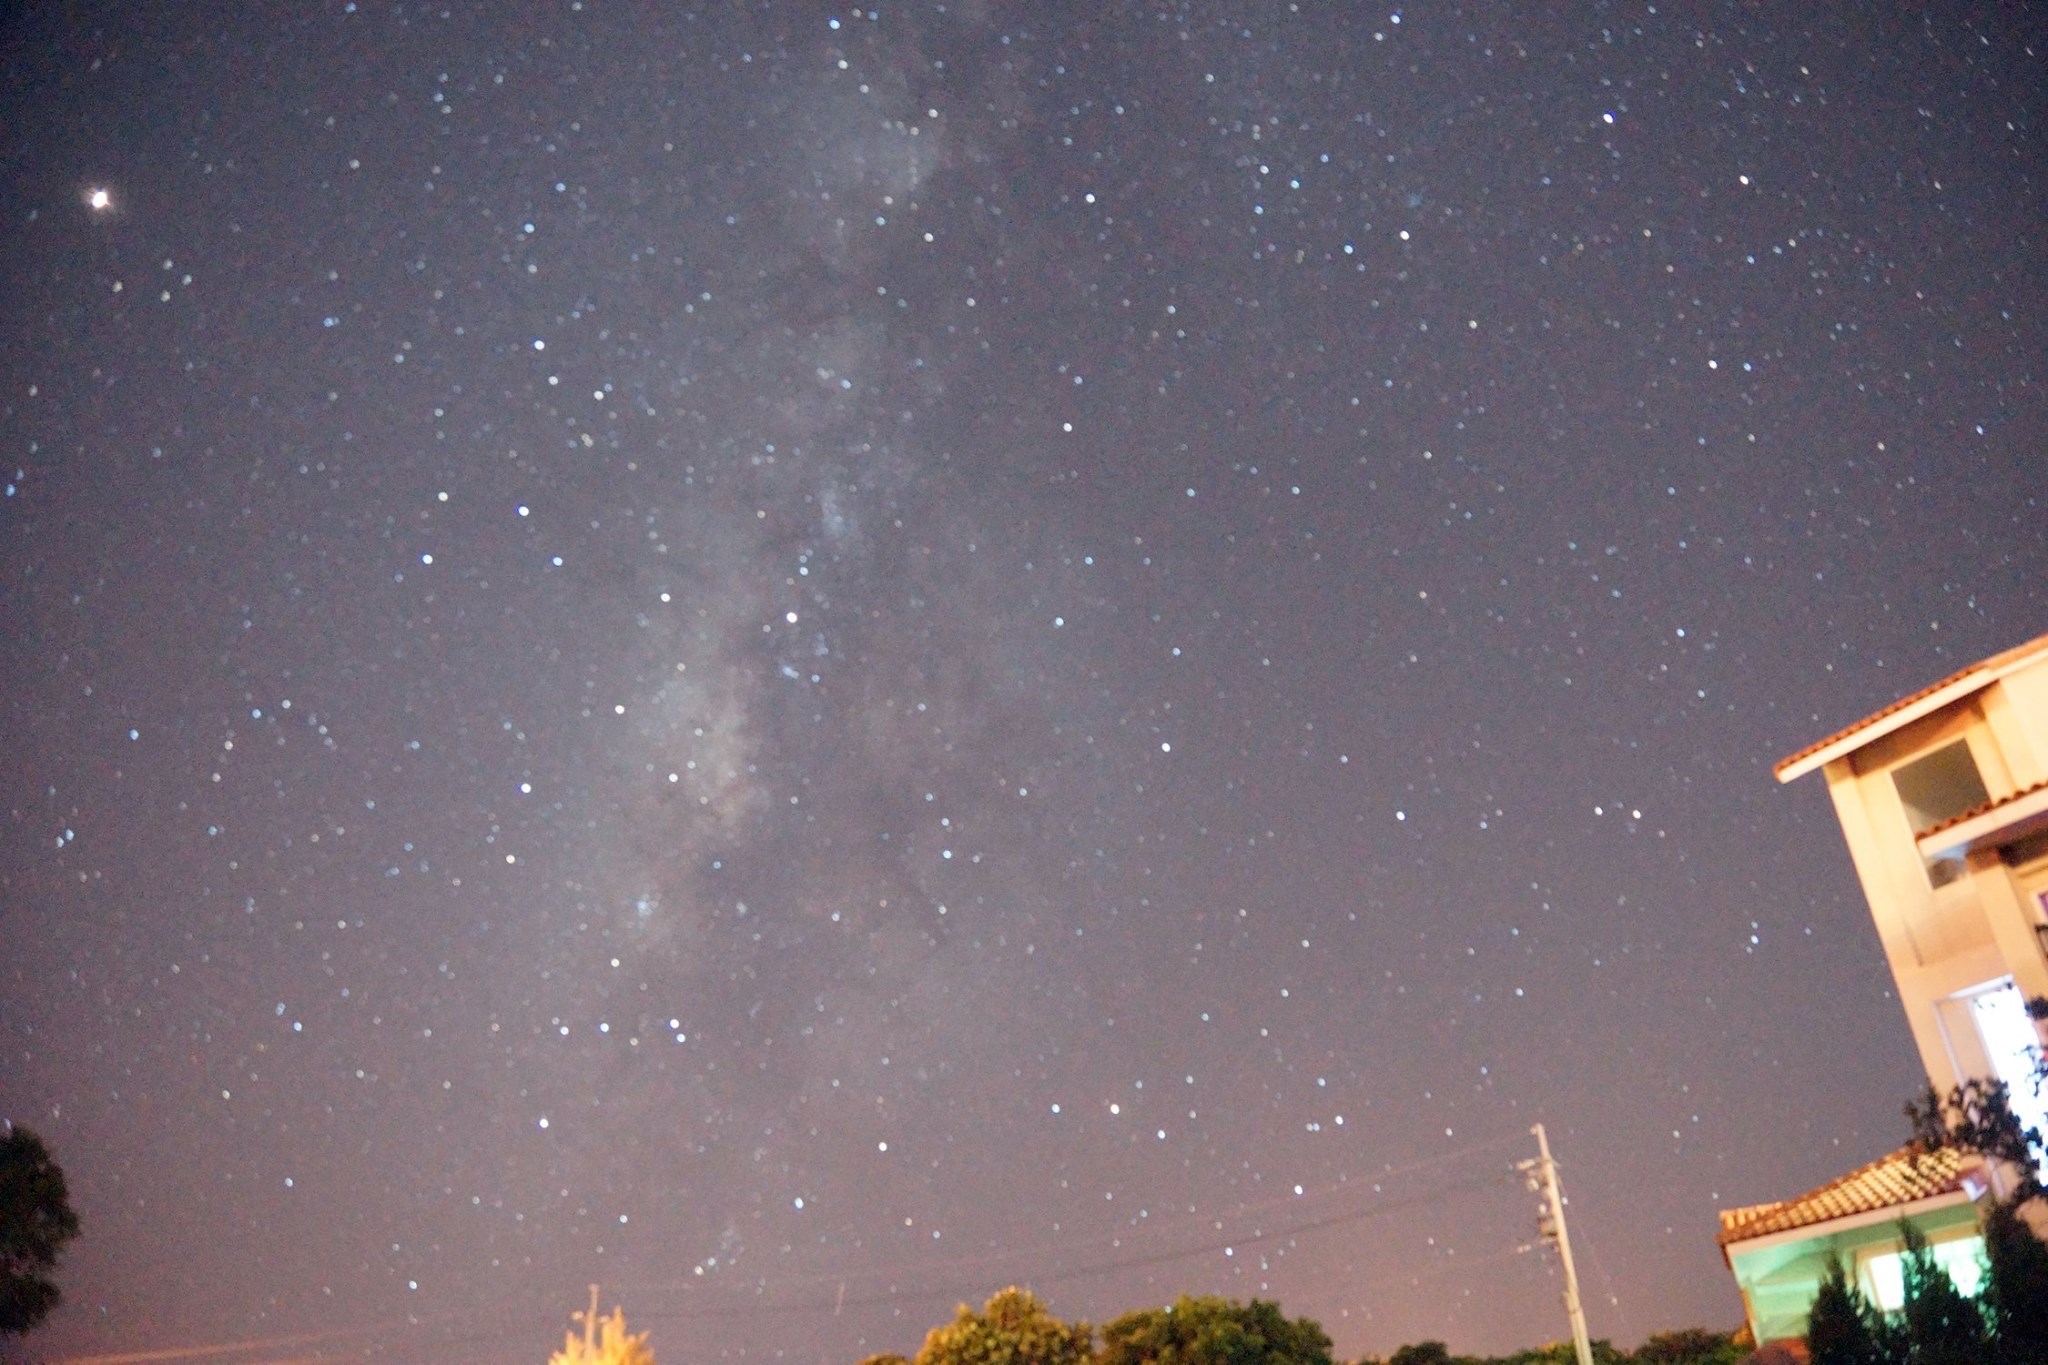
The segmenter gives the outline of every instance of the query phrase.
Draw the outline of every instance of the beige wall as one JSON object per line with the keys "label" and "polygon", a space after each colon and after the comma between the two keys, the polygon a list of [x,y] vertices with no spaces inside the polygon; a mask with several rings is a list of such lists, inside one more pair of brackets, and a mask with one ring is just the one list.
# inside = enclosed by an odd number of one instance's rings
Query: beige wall
{"label": "beige wall", "polygon": [[1987,708],[2005,750],[2012,777],[2019,788],[2025,789],[2048,779],[2048,659],[2006,677],[1996,692],[1999,704]]}
{"label": "beige wall", "polygon": [[1959,739],[1965,740],[1991,799],[2002,799],[2048,778],[2048,659],[1828,763],[1824,771],[1836,811],[1929,1081],[1942,1093],[1987,1067],[1966,1009],[1956,1007],[1953,998],[2009,975],[2027,996],[2048,995],[2048,962],[2033,928],[2042,918],[2033,897],[2036,882],[2048,883],[2048,870],[2010,868],[1994,848],[1973,853],[1963,874],[1938,887],[1930,877],[1892,775],[1902,764]]}

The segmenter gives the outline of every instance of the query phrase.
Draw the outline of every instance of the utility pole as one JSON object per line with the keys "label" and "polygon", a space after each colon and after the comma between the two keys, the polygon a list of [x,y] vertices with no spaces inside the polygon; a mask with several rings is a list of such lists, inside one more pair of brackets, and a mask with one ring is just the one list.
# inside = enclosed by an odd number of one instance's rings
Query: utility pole
{"label": "utility pole", "polygon": [[1563,1301],[1570,1322],[1577,1365],[1593,1365],[1589,1338],[1565,1221],[1564,1201],[1543,1125],[1539,1122],[1531,1130],[1538,1143],[1538,1158],[1517,1163],[1516,1169],[1525,1174],[1528,1190],[1542,1195],[1544,1201],[1539,1206],[1539,1231],[1543,1238],[1556,1243],[1563,1269],[1565,1282]]}

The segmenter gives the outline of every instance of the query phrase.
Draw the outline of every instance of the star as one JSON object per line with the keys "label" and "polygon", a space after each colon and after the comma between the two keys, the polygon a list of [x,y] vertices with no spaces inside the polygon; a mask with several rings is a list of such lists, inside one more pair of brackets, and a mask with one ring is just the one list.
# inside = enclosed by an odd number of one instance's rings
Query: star
{"label": "star", "polygon": [[1898,1146],[1900,1104],[1926,1080],[1821,783],[1778,789],[1768,764],[1842,723],[2048,628],[2048,471],[2035,313],[2048,262],[2020,252],[2048,156],[2008,111],[2035,66],[2022,24],[1941,20],[1968,64],[1927,64],[1924,27],[1880,18],[1818,46],[1794,13],[1695,26],[1641,5],[1625,31],[1579,5],[1483,24],[1446,7],[1214,6],[1202,22],[1157,23],[1145,4],[963,6],[475,6],[330,5],[289,37],[252,6],[95,6],[94,34],[0,44],[0,124],[19,131],[35,208],[9,216],[0,537],[11,648],[0,781],[0,1113],[37,1123],[102,1254],[65,1261],[42,1351],[54,1360],[351,1326],[386,1365],[541,1351],[592,1279],[667,1306],[652,1348],[737,1365],[910,1350],[960,1302],[1056,1279],[1063,1319],[1217,1292],[1321,1320],[1345,1360],[1439,1339],[1468,1354],[1520,1349],[1567,1326],[1510,1171],[1541,1117],[1569,1186],[1594,1332],[1616,1338],[1740,1319],[1716,1210],[1790,1194]]}

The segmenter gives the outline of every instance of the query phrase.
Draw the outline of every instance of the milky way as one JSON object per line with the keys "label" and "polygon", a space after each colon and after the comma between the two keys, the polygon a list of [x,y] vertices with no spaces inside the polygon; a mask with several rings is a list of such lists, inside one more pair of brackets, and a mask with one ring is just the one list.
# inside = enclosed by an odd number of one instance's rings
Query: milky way
{"label": "milky way", "polygon": [[1897,1145],[1917,1063],[1822,792],[1773,784],[1773,759],[2044,626],[2041,19],[1976,10],[1803,22],[1748,10],[1115,6],[425,7],[381,1],[291,9],[87,7],[8,21],[0,381],[8,619],[0,1112],[41,1132],[67,1170],[83,1221],[48,1356],[295,1339],[303,1353],[403,1361],[538,1358],[597,1280],[662,1355],[854,1362],[1015,1281],[1095,1320],[1188,1291],[1271,1298],[1323,1322],[1349,1357],[1427,1336],[1494,1350],[1562,1337],[1557,1278],[1513,1169],[1541,1119],[1561,1159],[1596,1336],[1740,1320],[1713,1238],[1717,1208],[1795,1194]]}

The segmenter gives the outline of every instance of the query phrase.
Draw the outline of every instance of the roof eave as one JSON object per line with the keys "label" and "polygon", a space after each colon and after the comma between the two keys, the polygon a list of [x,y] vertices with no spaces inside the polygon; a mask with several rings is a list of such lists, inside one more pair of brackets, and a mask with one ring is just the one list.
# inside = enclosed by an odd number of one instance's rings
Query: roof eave
{"label": "roof eave", "polygon": [[1903,703],[1895,703],[1817,744],[1778,761],[1773,770],[1780,783],[1790,783],[1909,724],[1973,694],[2048,655],[2048,635],[2043,635],[1970,667]]}
{"label": "roof eave", "polygon": [[1905,1203],[1812,1222],[1748,1238],[1732,1238],[1720,1242],[1725,1259],[1731,1260],[1738,1251],[1748,1253],[1786,1244],[1897,1221],[1959,1205],[1978,1203],[1988,1192],[1988,1186],[1972,1181],[1967,1181],[1958,1188]]}
{"label": "roof eave", "polygon": [[1924,858],[1962,857],[1979,848],[2003,846],[2048,828],[2048,787],[2040,787],[1944,828],[1931,831],[1917,839],[1918,848]]}
{"label": "roof eave", "polygon": [[1780,783],[1789,783],[1930,714],[1980,691],[1994,680],[1987,672],[1973,670],[1908,705],[1875,716],[1842,733],[1819,749],[1788,757],[1775,766],[1774,771]]}

